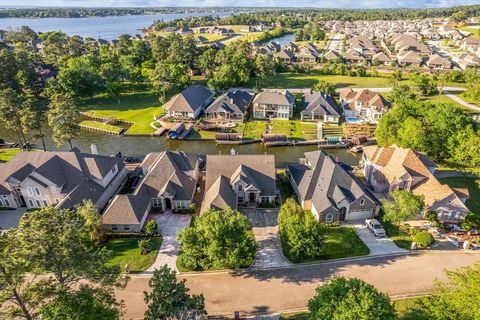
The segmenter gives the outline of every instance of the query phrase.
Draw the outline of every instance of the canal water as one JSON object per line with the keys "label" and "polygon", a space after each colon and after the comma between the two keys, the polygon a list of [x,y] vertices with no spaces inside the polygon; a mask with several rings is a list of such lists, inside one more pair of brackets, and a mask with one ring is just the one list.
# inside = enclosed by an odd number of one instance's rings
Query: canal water
{"label": "canal water", "polygon": [[[229,154],[233,146],[237,153],[244,154],[255,154],[266,153],[275,155],[276,162],[278,167],[283,167],[290,163],[296,163],[302,157],[304,152],[318,150],[316,145],[303,146],[265,147],[260,143],[240,145],[216,145],[215,141],[202,141],[194,140],[186,141],[170,140],[165,137],[140,137],[109,135],[100,133],[82,130],[80,136],[73,141],[73,145],[84,152],[90,152],[90,144],[96,144],[99,154],[111,155],[120,152],[124,155],[142,157],[151,152],[157,152],[169,150],[174,151],[182,151],[201,154]],[[325,149],[329,154],[350,165],[357,165],[360,159],[358,154],[352,153],[346,149]],[[68,150],[70,146],[66,145],[57,147],[51,138],[51,133],[48,127],[44,129],[45,131],[45,141],[48,150]],[[0,128],[0,139],[14,142],[16,139],[12,133]],[[41,149],[42,147],[40,139],[29,139],[37,148]]]}

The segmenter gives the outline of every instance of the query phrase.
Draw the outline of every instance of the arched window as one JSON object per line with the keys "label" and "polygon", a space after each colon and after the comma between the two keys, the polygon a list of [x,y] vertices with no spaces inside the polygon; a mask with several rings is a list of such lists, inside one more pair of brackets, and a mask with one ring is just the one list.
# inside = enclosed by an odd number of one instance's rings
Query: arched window
{"label": "arched window", "polygon": [[327,213],[325,217],[325,222],[328,223],[334,222],[333,221],[333,217],[334,217],[333,213]]}

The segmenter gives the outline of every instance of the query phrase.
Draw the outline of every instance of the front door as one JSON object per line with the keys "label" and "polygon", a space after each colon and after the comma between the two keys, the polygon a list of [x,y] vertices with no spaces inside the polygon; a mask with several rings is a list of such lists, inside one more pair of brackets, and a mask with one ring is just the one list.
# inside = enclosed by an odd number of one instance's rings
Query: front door
{"label": "front door", "polygon": [[249,196],[249,201],[252,202],[256,202],[256,197],[255,193],[250,193]]}
{"label": "front door", "polygon": [[172,207],[171,199],[167,198],[165,198],[165,205],[166,209],[171,209]]}

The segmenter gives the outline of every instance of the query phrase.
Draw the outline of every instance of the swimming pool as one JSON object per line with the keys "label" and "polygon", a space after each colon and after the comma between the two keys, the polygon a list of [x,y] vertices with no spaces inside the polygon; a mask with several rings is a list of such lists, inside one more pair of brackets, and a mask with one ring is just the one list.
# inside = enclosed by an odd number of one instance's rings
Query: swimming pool
{"label": "swimming pool", "polygon": [[364,121],[365,120],[355,117],[346,117],[345,119],[347,123],[363,123]]}

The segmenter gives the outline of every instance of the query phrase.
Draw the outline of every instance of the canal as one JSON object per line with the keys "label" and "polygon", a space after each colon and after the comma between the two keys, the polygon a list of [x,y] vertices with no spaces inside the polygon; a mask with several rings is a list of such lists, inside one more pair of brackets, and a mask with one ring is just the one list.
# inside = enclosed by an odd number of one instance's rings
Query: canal
{"label": "canal", "polygon": [[[266,148],[260,143],[240,145],[216,145],[215,141],[200,141],[196,140],[186,141],[170,140],[164,137],[140,137],[109,135],[88,131],[82,130],[79,137],[73,141],[73,145],[84,152],[90,152],[90,145],[95,144],[100,154],[110,155],[120,152],[124,155],[142,157],[151,152],[157,152],[169,150],[174,151],[182,151],[201,154],[229,154],[232,147],[240,154],[253,154],[266,153],[275,155],[277,166],[282,167],[289,163],[294,163],[298,162],[298,158],[303,157],[303,153],[309,151],[317,150],[317,146],[313,145],[305,146],[294,146],[274,147]],[[346,149],[326,149],[329,154],[350,165],[358,165],[360,155],[352,153]],[[46,135],[45,139],[47,150],[69,150],[68,145],[57,147],[51,138],[51,132],[47,126],[44,130]],[[17,140],[12,133],[0,128],[0,139],[13,142]],[[41,149],[42,145],[40,140],[32,138],[29,141],[35,145],[35,147]]]}

